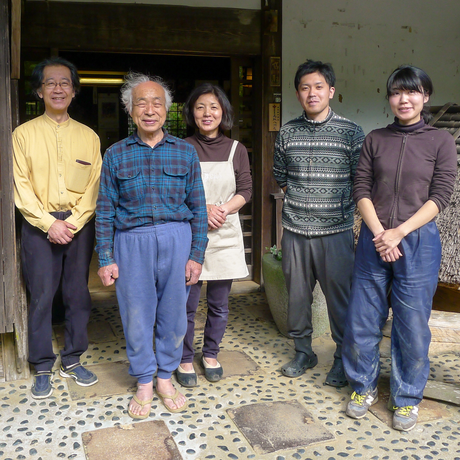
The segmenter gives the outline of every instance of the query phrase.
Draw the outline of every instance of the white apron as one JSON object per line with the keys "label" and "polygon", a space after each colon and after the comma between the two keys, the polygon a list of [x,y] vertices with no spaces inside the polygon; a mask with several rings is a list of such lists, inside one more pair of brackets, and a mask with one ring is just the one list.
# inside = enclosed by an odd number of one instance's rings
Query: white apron
{"label": "white apron", "polygon": [[[209,240],[201,273],[200,280],[215,280],[244,278],[249,274],[245,260],[243,236],[238,213],[227,215],[226,222],[218,229],[208,231],[207,235]],[[238,142],[234,140],[228,161],[214,162],[200,162],[203,183],[207,204],[221,205],[229,201],[234,195],[236,191],[236,183],[233,162],[234,155]]]}

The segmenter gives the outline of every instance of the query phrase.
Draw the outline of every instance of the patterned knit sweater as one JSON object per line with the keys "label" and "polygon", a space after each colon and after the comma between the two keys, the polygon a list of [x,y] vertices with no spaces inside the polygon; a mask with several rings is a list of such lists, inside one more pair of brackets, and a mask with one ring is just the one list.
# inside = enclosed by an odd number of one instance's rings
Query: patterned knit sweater
{"label": "patterned knit sweater", "polygon": [[322,236],[341,232],[353,228],[354,203],[352,199],[352,184],[364,136],[362,128],[350,120],[340,117],[330,109],[327,118],[317,123],[307,118],[305,112],[299,117],[285,124],[281,129],[275,142],[274,165],[274,176],[280,187],[287,187],[283,206],[282,225],[287,230],[310,237]]}

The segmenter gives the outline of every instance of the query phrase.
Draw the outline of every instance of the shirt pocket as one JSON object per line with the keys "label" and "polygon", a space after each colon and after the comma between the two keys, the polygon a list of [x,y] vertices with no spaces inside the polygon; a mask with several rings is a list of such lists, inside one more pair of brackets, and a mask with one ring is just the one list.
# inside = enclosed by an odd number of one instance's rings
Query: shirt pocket
{"label": "shirt pocket", "polygon": [[141,170],[132,168],[130,169],[125,169],[119,170],[116,174],[118,180],[119,188],[120,199],[130,201],[135,200],[139,200],[144,193],[144,188]]}
{"label": "shirt pocket", "polygon": [[77,193],[84,193],[88,184],[91,172],[92,172],[92,164],[81,160],[82,162],[76,161],[72,164],[68,165],[66,177],[66,187],[69,191]]}
{"label": "shirt pocket", "polygon": [[168,205],[178,206],[184,203],[187,179],[188,169],[185,165],[169,165],[163,167],[164,177],[164,186],[163,195],[165,198]]}

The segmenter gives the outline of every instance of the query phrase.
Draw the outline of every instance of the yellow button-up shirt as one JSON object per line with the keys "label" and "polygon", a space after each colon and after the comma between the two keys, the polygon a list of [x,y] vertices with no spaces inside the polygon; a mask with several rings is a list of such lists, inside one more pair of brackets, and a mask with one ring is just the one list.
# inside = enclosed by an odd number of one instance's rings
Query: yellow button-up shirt
{"label": "yellow button-up shirt", "polygon": [[71,119],[59,124],[45,114],[21,125],[13,133],[13,162],[15,203],[26,220],[46,233],[56,219],[49,213],[71,210],[72,214],[65,220],[76,226],[78,232],[94,216],[99,186],[99,180],[102,161],[100,150],[100,140],[96,133],[85,125]]}

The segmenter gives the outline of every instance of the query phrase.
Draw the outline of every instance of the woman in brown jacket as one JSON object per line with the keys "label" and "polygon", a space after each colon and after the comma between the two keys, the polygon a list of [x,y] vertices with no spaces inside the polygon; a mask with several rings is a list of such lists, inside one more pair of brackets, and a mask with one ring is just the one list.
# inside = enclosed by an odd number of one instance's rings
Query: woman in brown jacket
{"label": "woman in brown jacket", "polygon": [[431,336],[428,324],[437,283],[441,257],[440,237],[433,218],[449,204],[457,171],[455,142],[450,134],[427,125],[429,113],[426,106],[433,91],[431,79],[423,70],[412,66],[401,66],[390,75],[387,84],[387,95],[395,120],[393,124],[371,132],[364,142],[355,178],[353,195],[363,219],[356,255],[348,316],[348,326],[344,332],[343,359],[347,379],[354,391],[345,412],[352,418],[364,418],[369,407],[378,401],[377,381],[380,369],[379,343],[389,310],[388,295],[390,291],[393,322],[391,337],[392,363],[390,385],[391,393],[390,404],[393,411],[393,429],[408,431],[416,425],[419,404],[422,399],[429,372],[428,352]]}

